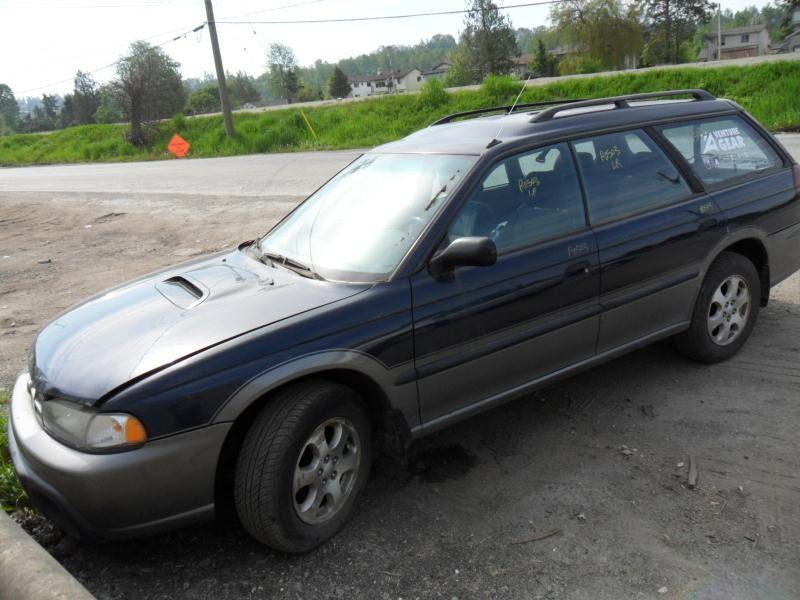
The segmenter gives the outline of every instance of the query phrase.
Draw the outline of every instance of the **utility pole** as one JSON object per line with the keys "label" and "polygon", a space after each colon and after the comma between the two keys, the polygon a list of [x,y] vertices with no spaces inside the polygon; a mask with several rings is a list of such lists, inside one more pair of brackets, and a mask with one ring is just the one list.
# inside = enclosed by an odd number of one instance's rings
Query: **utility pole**
{"label": "utility pole", "polygon": [[226,83],[224,70],[222,62],[211,0],[205,0],[207,18],[217,77],[221,106],[223,114],[226,133],[229,137],[233,137],[235,133]]}
{"label": "utility pole", "polygon": [[718,4],[718,23],[717,56],[717,60],[722,60],[721,50],[722,52],[721,43],[722,38],[721,33],[721,0]]}

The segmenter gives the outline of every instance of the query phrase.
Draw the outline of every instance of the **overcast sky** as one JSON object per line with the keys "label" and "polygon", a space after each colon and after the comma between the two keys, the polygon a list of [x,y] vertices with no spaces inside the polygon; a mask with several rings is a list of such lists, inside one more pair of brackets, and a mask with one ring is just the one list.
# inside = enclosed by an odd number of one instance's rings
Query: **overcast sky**
{"label": "overcast sky", "polygon": [[[206,19],[203,0],[0,0],[0,83],[7,83],[18,97],[71,91],[74,71],[98,69],[118,59],[132,40],[145,39],[155,44],[166,41],[203,23]],[[218,25],[223,61],[228,72],[244,71],[256,75],[264,71],[266,49],[271,42],[279,41],[294,48],[300,64],[309,64],[318,58],[329,61],[372,51],[381,45],[413,44],[437,33],[448,33],[456,37],[462,27],[463,14],[398,20],[327,24],[277,25]],[[296,20],[390,15],[464,9],[465,0],[214,0],[215,20]],[[207,30],[166,44],[164,49],[181,64],[183,77],[197,77],[214,70]],[[532,6],[507,10],[515,27],[533,27],[548,23],[549,6]],[[764,6],[766,0],[723,0],[723,7],[734,11],[749,5]],[[113,78],[113,68],[106,68],[93,74],[99,82]],[[523,4],[534,0],[502,0],[499,5]]]}

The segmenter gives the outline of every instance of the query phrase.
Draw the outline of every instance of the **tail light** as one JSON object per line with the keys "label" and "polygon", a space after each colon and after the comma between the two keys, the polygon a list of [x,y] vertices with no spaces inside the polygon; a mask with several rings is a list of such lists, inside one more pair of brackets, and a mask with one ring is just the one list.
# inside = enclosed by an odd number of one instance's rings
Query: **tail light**
{"label": "tail light", "polygon": [[796,164],[793,167],[794,184],[797,191],[800,192],[800,165]]}

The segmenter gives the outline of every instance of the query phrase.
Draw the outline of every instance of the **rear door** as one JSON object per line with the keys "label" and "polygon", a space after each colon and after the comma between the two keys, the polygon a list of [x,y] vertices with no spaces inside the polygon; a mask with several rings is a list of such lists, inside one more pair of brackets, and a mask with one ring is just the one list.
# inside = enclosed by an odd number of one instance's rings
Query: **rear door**
{"label": "rear door", "polygon": [[587,223],[575,165],[567,144],[562,143],[524,152],[496,162],[472,192],[453,221],[442,246],[461,236],[488,236],[495,241],[499,254],[497,263],[488,267],[460,267],[448,275],[435,278],[426,269],[412,277],[415,353],[422,422],[428,431],[526,390],[526,385],[542,376],[593,356],[598,328],[599,265],[595,238]]}
{"label": "rear door", "polygon": [[645,130],[635,129],[585,138],[573,142],[585,188],[590,222],[596,234],[601,265],[600,304],[602,310],[597,352],[601,353],[680,326],[688,320],[699,284],[703,261],[725,232],[717,207],[709,197],[691,186],[686,177]]}

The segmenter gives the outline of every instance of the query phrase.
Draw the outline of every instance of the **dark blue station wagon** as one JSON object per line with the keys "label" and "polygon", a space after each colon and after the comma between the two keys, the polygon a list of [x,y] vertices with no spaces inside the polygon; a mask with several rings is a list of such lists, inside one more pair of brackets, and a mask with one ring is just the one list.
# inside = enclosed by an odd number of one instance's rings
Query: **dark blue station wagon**
{"label": "dark blue station wagon", "polygon": [[67,533],[95,539],[137,536],[211,517],[226,497],[231,499],[246,530],[263,543],[286,552],[307,552],[332,536],[348,519],[367,480],[375,447],[402,452],[413,439],[667,336],[690,358],[710,363],[728,359],[744,345],[773,286],[800,268],[800,168],[781,145],[738,105],[696,89],[593,100],[503,107],[450,116],[400,141],[371,150],[346,167],[260,239],[138,279],[98,295],[55,318],[37,336],[26,372],[17,380],[11,405],[10,446],[17,472],[33,501]]}

